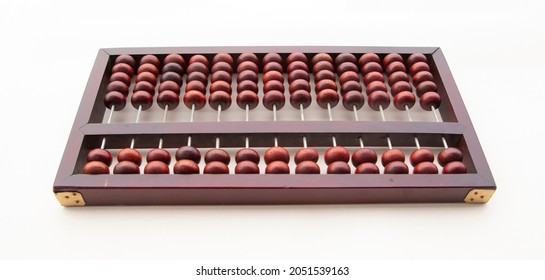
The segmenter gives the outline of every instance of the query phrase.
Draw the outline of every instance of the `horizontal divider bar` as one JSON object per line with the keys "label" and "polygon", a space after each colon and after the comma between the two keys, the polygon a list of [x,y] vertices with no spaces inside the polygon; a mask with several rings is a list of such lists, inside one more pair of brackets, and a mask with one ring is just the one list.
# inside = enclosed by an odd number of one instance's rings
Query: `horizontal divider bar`
{"label": "horizontal divider bar", "polygon": [[159,188],[185,188],[189,189],[206,188],[231,188],[235,189],[258,188],[269,188],[278,189],[301,188],[305,189],[322,188],[340,189],[345,188],[435,188],[458,187],[494,187],[492,183],[478,174],[409,174],[405,175],[393,174],[371,174],[363,175],[359,174],[343,175],[337,174],[333,175],[327,174],[316,175],[270,174],[248,174],[238,175],[232,174],[216,175],[212,174],[184,175],[169,174],[161,175],[94,175],[76,174],[59,181],[54,191],[74,190],[75,185],[78,189],[93,188],[116,188],[133,189],[146,188],[150,189]]}
{"label": "horizontal divider bar", "polygon": [[216,134],[231,133],[248,134],[271,133],[380,133],[418,133],[441,134],[463,134],[466,126],[459,123],[444,122],[440,123],[430,122],[390,122],[372,121],[364,122],[342,121],[257,121],[246,122],[244,121],[227,121],[225,122],[192,122],[152,123],[115,123],[111,124],[93,123],[82,126],[79,130],[86,135],[112,135],[135,134]]}

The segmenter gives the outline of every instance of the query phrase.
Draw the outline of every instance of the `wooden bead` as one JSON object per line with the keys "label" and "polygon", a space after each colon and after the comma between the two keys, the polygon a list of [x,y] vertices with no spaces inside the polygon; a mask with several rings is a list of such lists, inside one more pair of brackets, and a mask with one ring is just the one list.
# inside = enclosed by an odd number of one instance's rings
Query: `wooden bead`
{"label": "wooden bead", "polygon": [[355,71],[347,71],[340,75],[339,78],[339,83],[342,85],[347,82],[350,81],[360,82],[359,75],[357,72],[357,70]]}
{"label": "wooden bead", "polygon": [[174,166],[173,171],[174,174],[198,174],[200,173],[200,169],[197,163],[196,162],[189,159],[181,159],[183,160],[178,160]]}
{"label": "wooden bead", "polygon": [[246,81],[241,81],[241,82],[237,84],[237,93],[241,93],[243,91],[251,91],[257,94],[258,90],[259,91],[257,83],[254,82],[250,80],[244,80]]}
{"label": "wooden bead", "polygon": [[204,93],[206,92],[206,84],[196,80],[194,80],[188,82],[185,89],[186,93],[190,91],[198,91]]}
{"label": "wooden bead", "polygon": [[258,95],[254,92],[252,91],[247,90],[240,92],[237,96],[237,102],[238,106],[242,109],[246,109],[247,104],[250,110],[256,108],[259,103],[259,99]]}
{"label": "wooden bead", "polygon": [[251,70],[247,70],[240,72],[237,76],[237,83],[241,83],[243,81],[249,80],[257,84],[258,80],[258,74],[255,72]]}
{"label": "wooden bead", "polygon": [[356,72],[359,70],[356,64],[349,62],[345,62],[339,65],[338,64],[336,71],[339,76],[348,71],[352,72]]}
{"label": "wooden bead", "polygon": [[250,161],[240,161],[235,167],[235,174],[259,174],[260,172],[259,166],[254,162]]}
{"label": "wooden bead", "polygon": [[144,63],[146,64],[141,64],[138,68],[137,73],[149,72],[156,76],[160,73],[159,72],[158,68],[154,65],[150,63]]}
{"label": "wooden bead", "polygon": [[415,174],[438,174],[438,169],[436,165],[432,162],[421,162],[414,167],[413,172]]}
{"label": "wooden bead", "polygon": [[352,154],[351,158],[352,164],[356,167],[357,167],[363,163],[371,163],[375,164],[377,161],[377,156],[376,152],[372,149],[368,148],[359,148]]}
{"label": "wooden bead", "polygon": [[407,66],[410,67],[415,63],[418,62],[423,62],[427,64],[428,61],[426,56],[424,54],[420,53],[412,53],[407,59]]}
{"label": "wooden bead", "polygon": [[209,101],[210,108],[211,106],[214,110],[218,110],[220,105],[222,111],[226,110],[230,107],[231,103],[231,97],[227,92],[223,91],[215,91],[210,94],[208,101]]}
{"label": "wooden bead", "polygon": [[214,64],[213,65],[211,71],[213,73],[220,71],[224,71],[229,73],[230,74],[234,73],[233,72],[233,69],[231,65],[226,62],[219,62]]}
{"label": "wooden bead", "polygon": [[387,92],[387,88],[385,83],[381,81],[376,81],[369,83],[366,87],[366,91],[367,95],[368,95],[376,91],[380,91]]}
{"label": "wooden bead", "polygon": [[125,148],[118,152],[117,157],[118,162],[126,161],[130,161],[136,164],[136,165],[140,166],[140,165],[142,161],[142,157],[139,151],[135,149],[129,148]]}
{"label": "wooden bead", "polygon": [[187,73],[189,74],[195,72],[199,72],[205,74],[207,77],[209,73],[209,69],[208,66],[203,63],[199,62],[193,62],[195,63],[190,63],[187,69]]}
{"label": "wooden bead", "polygon": [[131,55],[123,54],[124,55],[120,55],[115,59],[114,64],[124,63],[129,65],[134,68],[136,65],[136,61]]}
{"label": "wooden bead", "polygon": [[403,59],[402,56],[397,53],[391,53],[387,55],[383,58],[383,64],[386,68],[387,67],[392,63],[395,62],[399,62],[403,63]]}
{"label": "wooden bead", "polygon": [[298,90],[290,94],[290,103],[294,108],[299,109],[300,109],[301,104],[304,109],[309,107],[312,102],[312,97],[310,93],[310,91],[302,90]]}
{"label": "wooden bead", "polygon": [[183,83],[182,77],[180,74],[173,72],[166,72],[161,75],[161,80],[162,82],[167,81],[172,81],[176,83],[181,86]]}
{"label": "wooden bead", "polygon": [[221,62],[223,62],[227,63],[231,66],[233,66],[234,61],[232,56],[230,54],[226,53],[218,53],[213,57],[212,62],[214,64]]}
{"label": "wooden bead", "polygon": [[293,81],[290,83],[289,84],[289,92],[292,94],[296,91],[302,90],[308,92],[310,92],[311,89],[310,84],[308,81],[301,79]]}
{"label": "wooden bead", "polygon": [[[311,61],[313,65],[314,65],[321,61],[325,61],[331,63],[331,64],[333,63],[333,59],[332,58],[329,54],[325,53],[318,53],[313,57]],[[332,69],[331,71],[333,71]]]}
{"label": "wooden bead", "polygon": [[365,100],[363,94],[359,91],[349,91],[342,96],[343,105],[346,110],[353,111],[355,106],[356,110],[359,109],[364,106]]}
{"label": "wooden bead", "polygon": [[389,75],[393,74],[395,72],[406,72],[406,68],[403,62],[395,61],[393,62],[392,62],[386,67],[385,72]]}
{"label": "wooden bead", "polygon": [[431,70],[428,64],[424,62],[417,62],[410,66],[409,71],[411,75],[414,75],[419,72],[424,71],[431,72]]}
{"label": "wooden bead", "polygon": [[296,80],[301,79],[302,79],[308,82],[310,81],[310,76],[308,72],[300,69],[296,70],[289,72],[288,77],[288,83],[291,83]]}
{"label": "wooden bead", "polygon": [[252,71],[256,73],[259,73],[259,69],[256,63],[250,61],[246,61],[241,63],[237,66],[237,73],[240,73],[244,71],[248,70]]}
{"label": "wooden bead", "polygon": [[325,61],[320,61],[314,65],[312,69],[314,74],[318,73],[319,71],[326,70],[333,72],[334,70],[333,64],[331,62]]}
{"label": "wooden bead", "polygon": [[336,106],[338,104],[339,100],[339,95],[335,90],[329,89],[325,89],[320,91],[319,91],[316,98],[317,103],[320,107],[325,109],[328,108],[328,103],[331,108],[332,108]]}
{"label": "wooden bead", "polygon": [[379,63],[373,62],[369,62],[361,67],[361,72],[364,76],[372,72],[377,72],[381,73],[383,72],[383,68],[382,67]]}
{"label": "wooden bead", "polygon": [[420,103],[421,107],[425,110],[430,111],[432,110],[432,106],[437,109],[440,106],[441,102],[441,97],[435,92],[425,92],[420,98]]}
{"label": "wooden bead", "polygon": [[406,110],[406,105],[409,109],[413,107],[416,101],[416,97],[415,96],[412,92],[408,91],[403,91],[401,92],[400,92],[394,96],[394,102],[393,102],[396,109],[401,110]]}
{"label": "wooden bead", "polygon": [[155,66],[157,68],[159,68],[160,64],[160,60],[155,55],[149,54],[143,56],[140,61],[140,65],[147,64],[151,64]]}
{"label": "wooden bead", "polygon": [[228,166],[224,163],[219,161],[213,161],[206,164],[204,169],[203,172],[205,174],[229,174],[229,170]]}
{"label": "wooden bead", "polygon": [[155,85],[145,81],[141,81],[141,82],[136,83],[133,89],[133,92],[141,91],[145,91],[153,95],[155,94]]}
{"label": "wooden bead", "polygon": [[339,53],[341,54],[337,55],[334,61],[336,66],[338,66],[344,63],[349,63],[355,65],[357,62],[357,60],[355,56],[351,53]]}
{"label": "wooden bead", "polygon": [[289,153],[285,148],[281,147],[272,147],[268,149],[267,149],[264,154],[264,159],[266,164],[269,164],[275,161],[279,161],[287,163],[289,163],[290,158],[290,154]]}
{"label": "wooden bead", "polygon": [[168,90],[167,90],[160,92],[157,97],[157,103],[160,108],[164,110],[168,104],[168,110],[172,110],[176,108],[179,104],[180,99],[178,94],[176,92]]}
{"label": "wooden bead", "polygon": [[325,79],[320,81],[315,84],[315,91],[318,92],[323,91],[321,90],[329,89],[335,91],[337,91],[337,83],[333,80]]}
{"label": "wooden bead", "polygon": [[315,161],[302,161],[296,165],[295,173],[298,174],[320,174],[320,168]]}
{"label": "wooden bead", "polygon": [[237,59],[237,63],[239,64],[246,61],[250,61],[256,64],[259,63],[258,57],[255,54],[251,53],[243,53],[239,55]]}
{"label": "wooden bead", "polygon": [[97,148],[95,148],[87,153],[87,157],[86,158],[88,162],[94,161],[98,161],[102,162],[108,166],[110,166],[112,162],[113,159],[111,154],[108,150]]}
{"label": "wooden bead", "polygon": [[348,150],[344,147],[340,146],[335,146],[337,147],[332,147],[327,150],[326,151],[324,155],[324,160],[327,165],[337,161],[348,162],[350,159],[350,154]]}
{"label": "wooden bead", "polygon": [[265,93],[262,100],[264,107],[268,109],[269,110],[273,110],[275,105],[277,110],[281,109],[284,105],[285,103],[285,96],[283,92],[276,90],[270,90]]}
{"label": "wooden bead", "polygon": [[412,152],[409,159],[412,166],[416,167],[419,163],[426,162],[433,162],[435,157],[432,151],[423,147]]}
{"label": "wooden bead", "polygon": [[136,76],[135,83],[138,83],[142,81],[146,81],[154,85],[157,84],[157,75],[156,77],[153,73],[147,72],[143,72],[141,73],[140,73]]}
{"label": "wooden bead", "polygon": [[348,81],[342,84],[341,85],[341,94],[343,95],[347,93],[347,92],[354,91],[359,92],[361,93],[363,89],[362,88],[361,83],[360,85],[359,81]]}
{"label": "wooden bead", "polygon": [[168,165],[161,161],[151,161],[146,164],[144,168],[144,174],[169,174],[170,172]]}
{"label": "wooden bead", "polygon": [[417,86],[421,83],[425,81],[434,81],[434,77],[433,76],[430,72],[426,71],[421,71],[419,72],[418,72],[412,76],[413,82],[414,85]]}
{"label": "wooden bead", "polygon": [[232,91],[232,89],[231,84],[224,81],[217,81],[213,83],[212,83],[210,87],[210,92],[213,93],[219,91],[223,91],[229,94],[230,95]]}
{"label": "wooden bead", "polygon": [[112,68],[112,73],[121,72],[125,73],[131,77],[134,75],[134,69],[129,64],[123,63],[117,63],[119,64],[115,64]]}
{"label": "wooden bead", "polygon": [[381,106],[384,109],[388,108],[390,104],[390,98],[388,94],[384,91],[377,90],[368,95],[368,103],[370,108],[376,111],[379,111]]}
{"label": "wooden bead", "polygon": [[282,64],[283,60],[281,56],[279,54],[275,53],[267,53],[263,58],[262,60],[262,64],[265,65],[268,63],[273,62],[279,63]]}
{"label": "wooden bead", "polygon": [[462,174],[467,173],[467,169],[466,165],[462,162],[458,161],[454,161],[447,163],[443,168],[442,173],[445,174]]}
{"label": "wooden bead", "polygon": [[404,153],[401,150],[394,148],[386,151],[382,154],[381,159],[383,166],[387,166],[390,163],[396,161],[404,162],[405,161],[405,157]]}
{"label": "wooden bead", "polygon": [[186,159],[196,162],[194,163],[199,163],[201,159],[201,155],[200,151],[196,148],[192,146],[182,146],[176,151],[175,156],[176,160],[179,161],[185,159]]}
{"label": "wooden bead", "polygon": [[268,164],[267,164],[265,172],[267,174],[288,174],[290,173],[290,169],[288,164],[282,161],[275,161]]}
{"label": "wooden bead", "polygon": [[227,84],[231,84],[232,80],[232,75],[229,73],[225,71],[220,70],[220,71],[213,72],[213,73],[211,76],[211,83],[213,83],[219,81],[223,81],[229,83]]}
{"label": "wooden bead", "polygon": [[264,84],[265,83],[274,80],[278,81],[282,83],[284,82],[284,78],[283,74],[278,71],[276,71],[272,70],[274,71],[269,71],[263,74],[262,79]]}
{"label": "wooden bead", "polygon": [[161,70],[161,73],[172,72],[179,73],[177,74],[183,75],[184,71],[184,69],[180,64],[176,63],[168,63],[163,66]]}
{"label": "wooden bead", "polygon": [[390,162],[384,169],[384,174],[407,174],[409,173],[409,169],[407,165],[403,162],[399,161],[392,161],[394,162]]}
{"label": "wooden bead", "polygon": [[463,153],[458,149],[453,147],[449,147],[449,148],[442,150],[438,155],[438,163],[442,166],[444,166],[450,162],[457,161],[462,161],[463,159]]}
{"label": "wooden bead", "polygon": [[167,165],[169,165],[171,161],[171,157],[170,153],[166,150],[164,149],[154,148],[149,151],[146,157],[146,162],[159,161],[164,163]]}
{"label": "wooden bead", "polygon": [[205,154],[204,159],[207,164],[211,162],[218,161],[223,163],[227,165],[230,163],[230,156],[225,150],[221,149],[209,149]]}
{"label": "wooden bead", "polygon": [[125,95],[120,92],[116,91],[110,91],[105,95],[104,102],[105,106],[110,109],[114,106],[115,106],[114,110],[117,111],[123,110],[126,104],[126,99]]}
{"label": "wooden bead", "polygon": [[197,54],[198,55],[194,55],[190,58],[189,63],[190,65],[196,63],[201,63],[207,66],[209,65],[209,61],[208,60],[205,56]]}
{"label": "wooden bead", "polygon": [[206,98],[204,94],[202,92],[194,90],[193,90],[186,92],[183,97],[184,104],[185,104],[187,108],[191,109],[194,104],[196,110],[200,110],[201,109],[205,106],[206,102]]}
{"label": "wooden bead", "polygon": [[166,56],[163,61],[164,64],[172,63],[176,63],[185,68],[186,64],[186,62],[184,58],[179,54],[174,53]]}
{"label": "wooden bead", "polygon": [[400,71],[399,71],[391,73],[388,77],[388,83],[389,85],[393,85],[398,82],[403,81],[408,83],[409,81],[409,77],[407,73]]}
{"label": "wooden bead", "polygon": [[429,92],[437,92],[438,89],[436,84],[432,81],[423,81],[416,86],[416,91],[419,96],[422,96],[424,93]]}
{"label": "wooden bead", "polygon": [[243,161],[250,161],[259,164],[260,160],[260,156],[258,152],[256,150],[249,148],[243,148],[236,152],[235,159],[236,163],[239,163]]}
{"label": "wooden bead", "polygon": [[291,53],[286,59],[286,62],[288,65],[293,62],[296,61],[300,61],[305,63],[306,64],[308,63],[308,59],[306,55],[304,53],[298,52],[293,52],[295,53]]}
{"label": "wooden bead", "polygon": [[129,161],[122,161],[117,163],[114,167],[113,173],[116,174],[140,174],[140,170],[138,165],[133,162]]}
{"label": "wooden bead", "polygon": [[309,148],[304,148],[297,151],[297,152],[294,157],[294,160],[296,164],[298,164],[304,161],[308,161],[317,162],[319,158],[319,154],[315,149]]}
{"label": "wooden bead", "polygon": [[271,91],[278,91],[283,93],[285,89],[284,86],[284,84],[285,83],[273,80],[266,82],[263,86],[263,90],[265,93],[266,94]]}
{"label": "wooden bead", "polygon": [[361,56],[358,61],[358,65],[360,68],[366,64],[370,62],[379,63],[381,62],[379,57],[377,54],[373,53],[366,53]]}
{"label": "wooden bead", "polygon": [[197,81],[205,85],[208,83],[208,77],[206,74],[199,72],[191,72],[193,73],[188,73],[188,75],[186,77],[186,83],[189,83],[193,81]]}
{"label": "wooden bead", "polygon": [[91,174],[95,175],[102,174],[109,174],[110,171],[108,167],[104,162],[100,161],[88,161],[84,166],[82,172],[85,174]]}
{"label": "wooden bead", "polygon": [[170,91],[174,92],[178,94],[180,93],[180,85],[175,82],[171,81],[161,81],[160,86],[159,84],[158,92],[160,93],[164,91]]}
{"label": "wooden bead", "polygon": [[287,69],[286,69],[288,73],[290,73],[296,70],[300,70],[304,71],[308,73],[309,69],[307,64],[305,62],[299,61],[295,61],[289,64],[288,63]]}
{"label": "wooden bead", "polygon": [[[283,67],[280,63],[274,62],[270,62],[263,66],[263,73],[265,73],[271,71],[277,71],[282,73],[284,71]],[[256,73],[258,72],[253,72]]]}
{"label": "wooden bead", "polygon": [[335,80],[335,74],[333,71],[327,70],[323,70],[316,73],[314,73],[314,82],[317,83],[323,80]]}
{"label": "wooden bead", "polygon": [[384,83],[385,79],[384,78],[384,74],[380,73],[382,72],[375,71],[371,71],[373,72],[370,72],[365,75],[364,76],[363,81],[366,86],[373,82],[377,81],[380,82]]}
{"label": "wooden bead", "polygon": [[109,80],[110,82],[117,81],[123,82],[124,84],[129,85],[130,85],[131,81],[131,77],[127,74],[123,72],[116,72],[111,75]]}
{"label": "wooden bead", "polygon": [[131,99],[131,103],[134,108],[138,109],[140,106],[142,110],[146,110],[150,108],[152,106],[153,102],[153,95],[146,91],[137,91],[132,94]]}
{"label": "wooden bead", "polygon": [[377,165],[373,163],[369,162],[365,162],[357,166],[355,170],[355,174],[379,174],[380,172],[380,171]]}
{"label": "wooden bead", "polygon": [[410,84],[408,82],[402,81],[398,81],[398,82],[392,85],[391,86],[391,92],[393,96],[397,95],[400,92],[407,91],[412,92],[412,88]]}
{"label": "wooden bead", "polygon": [[351,169],[349,165],[346,162],[342,161],[335,161],[328,165],[327,170],[327,174],[349,174],[351,173]]}
{"label": "wooden bead", "polygon": [[114,82],[110,82],[106,88],[106,92],[116,91],[121,93],[125,96],[129,95],[128,94],[129,89],[127,85],[124,83],[120,81],[112,81]]}

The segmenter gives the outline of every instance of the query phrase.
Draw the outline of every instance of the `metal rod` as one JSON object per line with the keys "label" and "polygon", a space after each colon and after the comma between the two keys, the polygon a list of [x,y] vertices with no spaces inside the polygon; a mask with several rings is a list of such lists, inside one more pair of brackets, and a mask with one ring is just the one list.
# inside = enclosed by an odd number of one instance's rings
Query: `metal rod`
{"label": "metal rod", "polygon": [[[436,109],[432,104],[431,109],[432,107],[432,111],[434,115],[436,122],[440,122]],[[449,147],[445,138],[443,137],[445,136],[441,136],[444,148],[447,149]]]}
{"label": "metal rod", "polygon": [[358,137],[361,149],[362,148],[364,148],[364,143],[362,137],[360,137],[362,136]]}
{"label": "metal rod", "polygon": [[354,113],[355,121],[359,121],[359,118],[357,113],[357,109],[355,105],[353,105],[353,111]]}
{"label": "metal rod", "polygon": [[305,119],[304,114],[304,110],[303,105],[301,102],[299,105],[301,120],[302,121],[306,120]]}
{"label": "metal rod", "polygon": [[303,147],[306,148],[307,148],[307,141],[306,136],[303,136]]}

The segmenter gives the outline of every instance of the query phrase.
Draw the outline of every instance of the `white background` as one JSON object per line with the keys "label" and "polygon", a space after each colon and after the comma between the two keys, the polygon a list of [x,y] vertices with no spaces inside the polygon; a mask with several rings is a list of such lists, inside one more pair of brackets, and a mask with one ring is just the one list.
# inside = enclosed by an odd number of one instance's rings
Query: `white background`
{"label": "white background", "polygon": [[[348,259],[447,259],[521,259],[545,257],[545,186],[542,175],[545,156],[542,142],[544,133],[545,21],[545,8],[536,1],[471,1],[446,4],[441,1],[352,1],[272,1],[239,3],[235,1],[202,1],[198,4],[154,1],[95,1],[85,4],[78,1],[4,1],[0,3],[0,75],[2,146],[0,201],[0,259],[143,259]],[[334,45],[373,46],[439,46],[443,50],[468,110],[497,183],[498,190],[489,204],[478,206],[460,204],[273,206],[108,207],[62,208],[54,198],[51,188],[87,80],[99,48],[145,46],[220,46],[224,45]]]}

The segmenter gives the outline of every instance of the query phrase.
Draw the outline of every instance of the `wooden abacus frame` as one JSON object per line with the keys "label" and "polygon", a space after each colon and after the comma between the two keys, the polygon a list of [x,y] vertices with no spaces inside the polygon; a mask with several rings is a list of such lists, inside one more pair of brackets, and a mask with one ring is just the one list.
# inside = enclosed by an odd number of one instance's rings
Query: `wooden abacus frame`
{"label": "wooden abacus frame", "polygon": [[[165,48],[112,48],[99,51],[80,105],[55,181],[53,190],[61,203],[66,206],[97,205],[173,205],[196,204],[305,204],[362,203],[487,202],[496,188],[492,175],[471,122],[442,51],[434,47],[179,47]],[[193,54],[212,55],[221,51],[235,55],[245,52],[252,52],[261,55],[274,51],[285,57],[294,50],[309,55],[321,52],[335,54],[347,52],[359,55],[370,52],[379,54],[398,53],[404,56],[413,53],[422,53],[428,56],[432,74],[436,80],[442,104],[438,109],[444,122],[394,122],[360,121],[336,121],[334,126],[328,122],[318,121],[306,121],[303,127],[296,121],[224,122],[220,123],[210,122],[142,123],[138,124],[122,123],[102,124],[106,108],[103,104],[103,99],[115,56],[122,54],[141,56],[147,54],[165,55],[176,52],[187,58]],[[108,136],[108,148],[123,148],[130,138],[136,137],[137,146],[152,147],[163,137],[165,148],[176,148],[184,144],[190,134],[197,146],[214,147],[214,137],[220,137],[223,147],[243,147],[244,137],[249,134],[254,146],[271,146],[270,139],[279,135],[280,145],[288,147],[299,147],[302,136],[306,136],[310,146],[330,146],[330,136],[335,135],[339,145],[358,146],[358,136],[363,136],[368,146],[385,146],[386,136],[390,136],[397,146],[413,146],[412,137],[417,135],[422,145],[439,146],[442,135],[450,145],[456,145],[465,154],[464,162],[468,169],[468,174],[427,174],[325,175],[264,175],[212,175],[208,174],[190,175],[91,175],[81,174],[87,151],[100,145],[101,137]]]}

